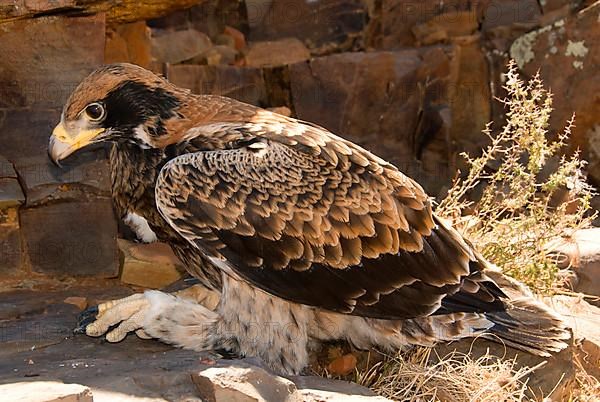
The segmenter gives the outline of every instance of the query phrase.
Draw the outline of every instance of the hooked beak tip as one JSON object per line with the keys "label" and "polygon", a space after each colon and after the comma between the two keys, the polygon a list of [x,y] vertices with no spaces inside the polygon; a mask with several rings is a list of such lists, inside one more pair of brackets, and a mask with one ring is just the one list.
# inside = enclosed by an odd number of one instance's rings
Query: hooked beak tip
{"label": "hooked beak tip", "polygon": [[53,165],[54,165],[59,168],[62,168],[62,165],[61,165],[59,160],[55,159],[50,149],[48,149],[48,156]]}
{"label": "hooked beak tip", "polygon": [[54,165],[62,169],[60,162],[64,157],[63,155],[68,148],[68,145],[64,143],[59,140],[53,135],[49,138],[48,151],[48,156]]}

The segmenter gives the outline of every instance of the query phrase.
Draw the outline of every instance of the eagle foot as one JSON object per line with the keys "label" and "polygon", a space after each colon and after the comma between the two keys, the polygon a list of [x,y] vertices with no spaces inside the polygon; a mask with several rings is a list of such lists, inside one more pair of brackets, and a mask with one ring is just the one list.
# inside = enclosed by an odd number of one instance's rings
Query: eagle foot
{"label": "eagle foot", "polygon": [[144,294],[134,294],[134,295],[121,299],[109,301],[89,308],[83,311],[78,318],[78,324],[73,333],[80,334],[84,333],[95,338],[106,334],[106,340],[109,342],[119,342],[125,338],[128,333],[134,331],[140,338],[147,339],[151,339],[142,328],[146,311],[149,305],[149,302]]}

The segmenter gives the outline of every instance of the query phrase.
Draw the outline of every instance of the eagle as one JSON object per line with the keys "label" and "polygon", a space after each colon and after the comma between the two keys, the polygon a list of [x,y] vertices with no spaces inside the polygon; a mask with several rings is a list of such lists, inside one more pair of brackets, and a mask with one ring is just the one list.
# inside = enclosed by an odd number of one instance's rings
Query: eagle
{"label": "eagle", "polygon": [[168,293],[152,290],[100,304],[84,314],[83,327],[87,335],[118,342],[131,332],[191,350],[226,350],[238,355],[258,357],[278,373],[300,374],[308,363],[310,350],[329,340],[346,340],[361,350],[374,347],[390,351],[481,335],[536,355],[547,356],[566,347],[571,334],[561,318],[532,296],[527,288],[502,274],[479,254],[470,243],[432,211],[432,201],[419,184],[373,153],[315,124],[282,115],[226,97],[193,94],[140,67],[129,64],[113,64],[100,67],[81,82],[67,100],[59,122],[49,140],[49,157],[57,164],[75,152],[93,144],[109,142],[112,191],[115,209],[121,218],[133,215],[143,218],[158,240],[168,243],[192,276],[198,279],[197,290]]}

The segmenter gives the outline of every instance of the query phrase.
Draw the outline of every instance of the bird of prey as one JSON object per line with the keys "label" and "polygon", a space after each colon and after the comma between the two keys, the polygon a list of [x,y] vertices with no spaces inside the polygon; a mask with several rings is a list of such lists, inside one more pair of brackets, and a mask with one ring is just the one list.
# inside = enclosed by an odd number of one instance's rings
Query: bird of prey
{"label": "bird of prey", "polygon": [[412,345],[427,345],[481,335],[537,355],[548,355],[564,348],[570,333],[560,317],[533,298],[526,288],[495,270],[464,238],[432,212],[431,201],[421,186],[383,159],[319,126],[221,96],[193,94],[138,66],[116,63],[99,68],[82,81],[69,98],[49,142],[49,155],[56,163],[92,143],[111,142],[110,165],[115,209],[123,217],[133,214],[144,218],[159,240],[167,242],[205,289],[217,295],[218,302],[207,303],[203,292],[170,294],[152,290],[100,305],[84,331],[91,336],[105,335],[110,342],[120,341],[130,332],[194,350],[226,349],[243,356],[257,356],[279,373],[300,373],[307,364],[309,349],[323,341],[343,339],[360,348],[395,350]]}

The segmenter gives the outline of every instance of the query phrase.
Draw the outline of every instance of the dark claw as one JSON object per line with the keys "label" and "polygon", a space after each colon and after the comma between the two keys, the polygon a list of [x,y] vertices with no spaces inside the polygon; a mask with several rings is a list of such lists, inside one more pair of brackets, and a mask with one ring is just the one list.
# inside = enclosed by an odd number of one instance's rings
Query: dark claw
{"label": "dark claw", "polygon": [[85,334],[86,327],[90,324],[95,320],[98,313],[98,306],[93,306],[88,308],[79,314],[76,328],[73,331],[74,334]]}
{"label": "dark claw", "polygon": [[214,350],[214,352],[220,355],[222,359],[231,360],[231,359],[235,359],[240,357],[239,353],[237,353],[234,351],[226,349],[221,348],[219,349]]}

